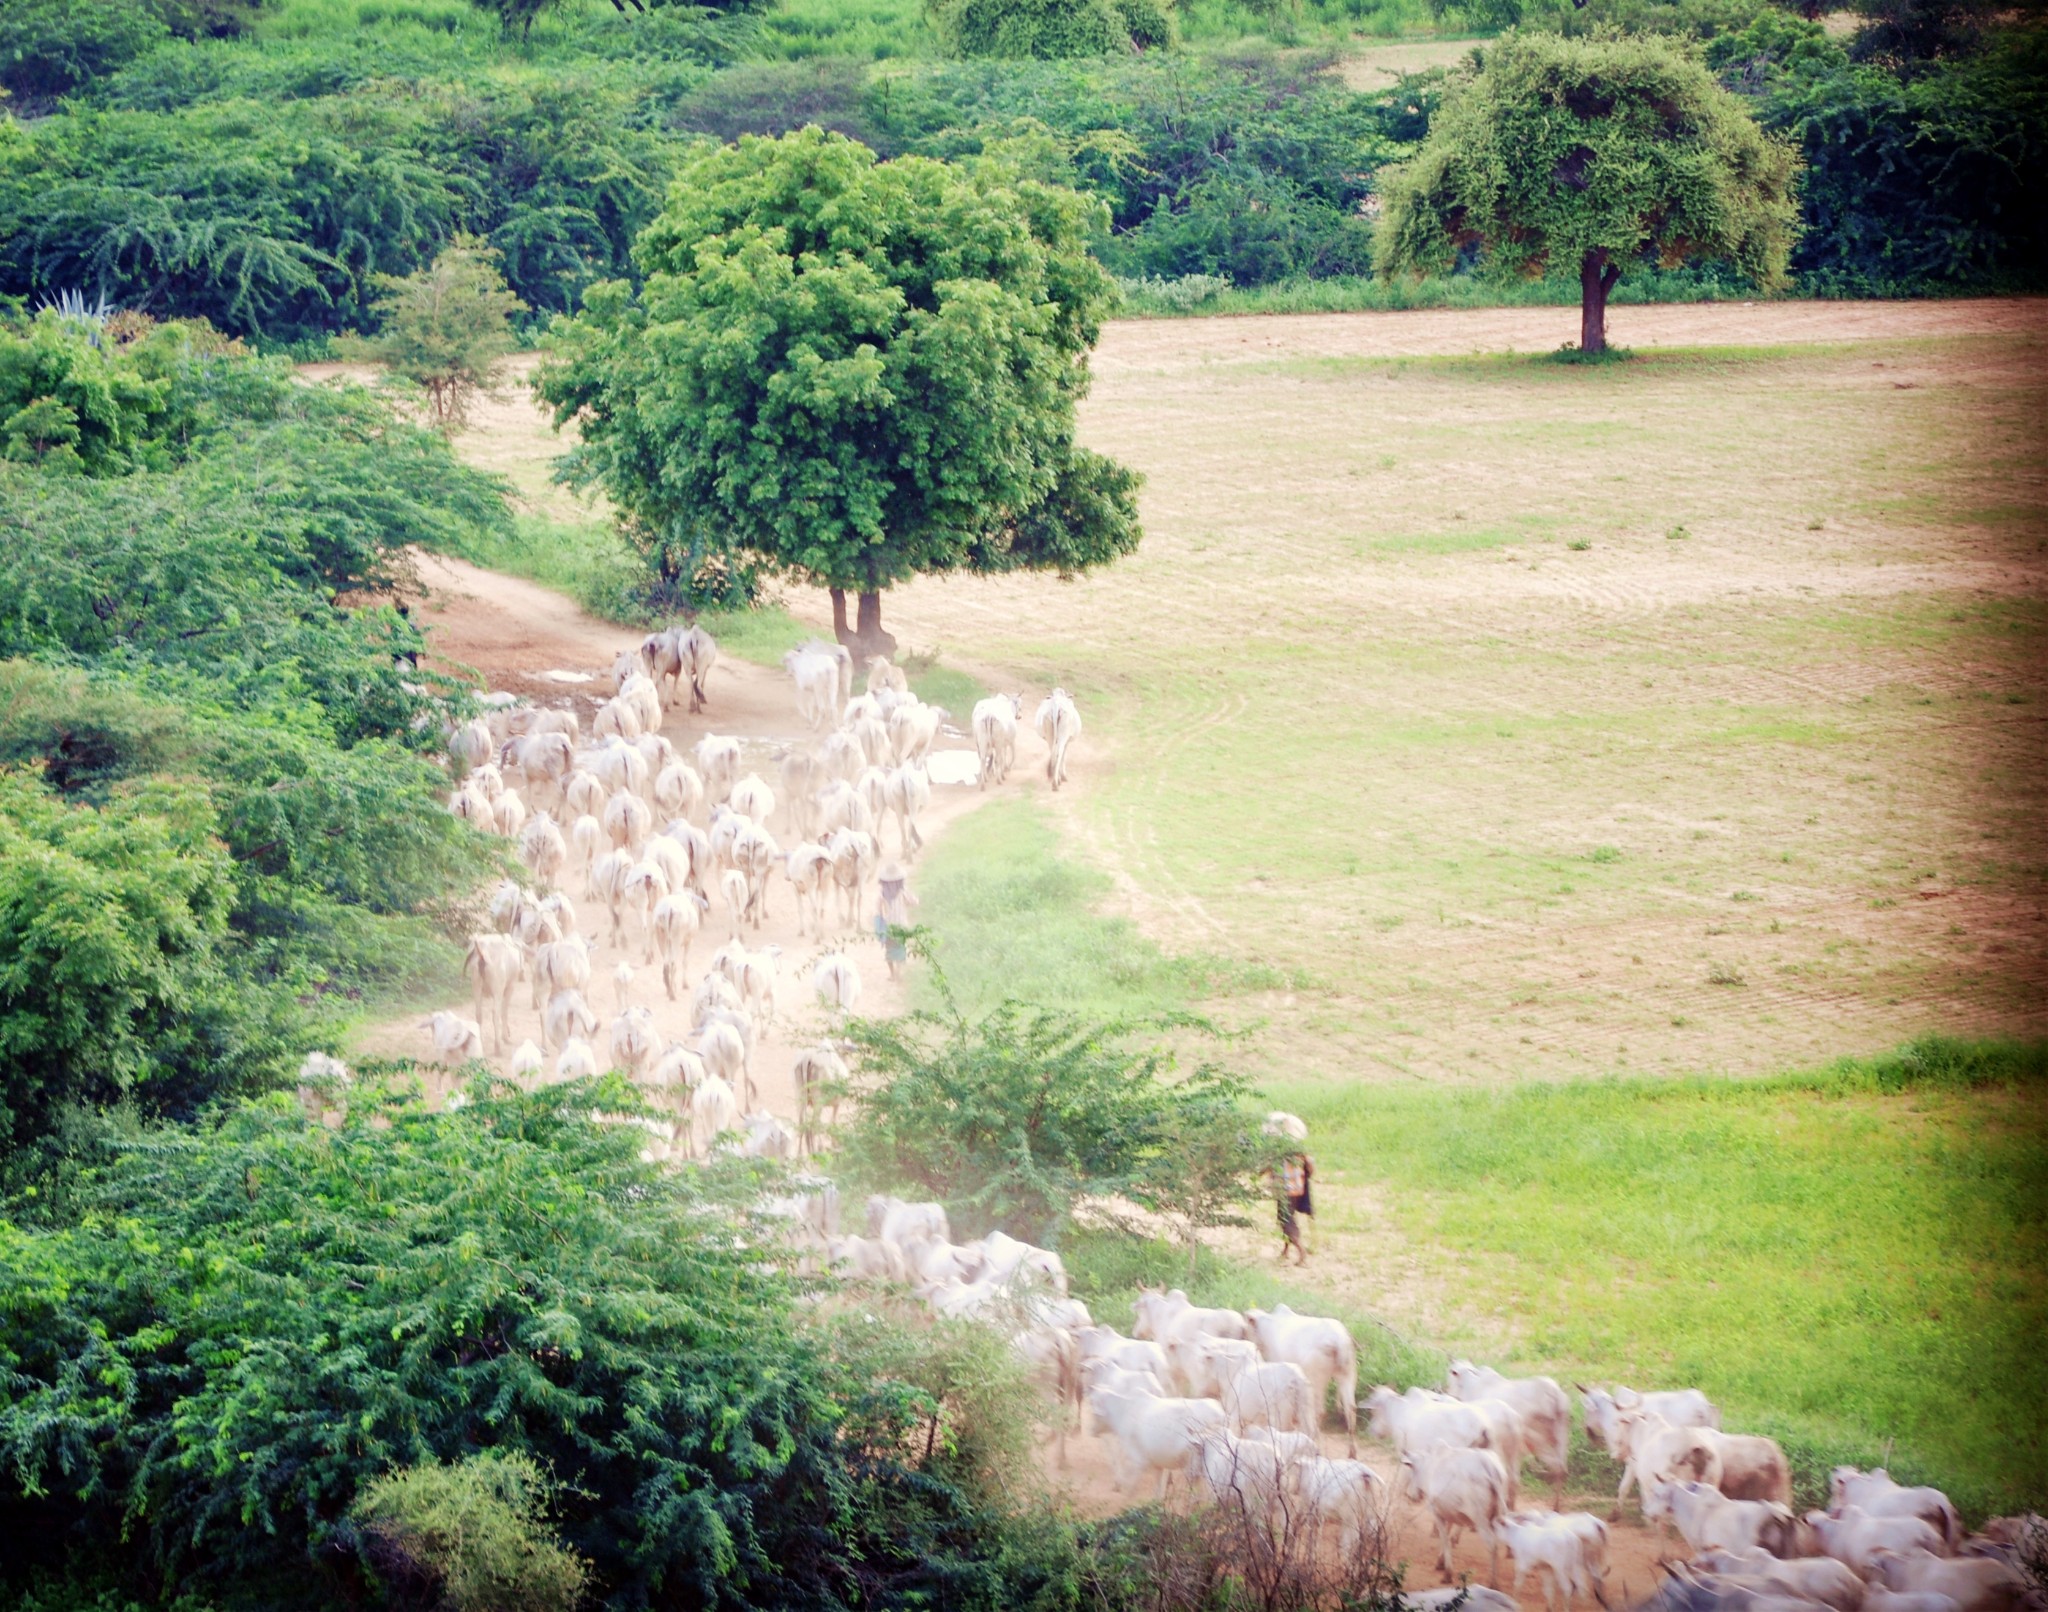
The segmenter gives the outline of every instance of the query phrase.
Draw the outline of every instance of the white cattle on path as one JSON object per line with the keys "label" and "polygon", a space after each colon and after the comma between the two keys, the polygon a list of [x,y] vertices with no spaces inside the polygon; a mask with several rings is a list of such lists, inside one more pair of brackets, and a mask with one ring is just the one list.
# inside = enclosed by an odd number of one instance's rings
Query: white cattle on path
{"label": "white cattle on path", "polygon": [[1403,1489],[1409,1499],[1426,1507],[1439,1537],[1441,1566],[1446,1583],[1453,1582],[1452,1549],[1459,1530],[1469,1529],[1477,1533],[1489,1548],[1489,1583],[1497,1589],[1500,1528],[1509,1511],[1509,1474],[1503,1462],[1492,1450],[1438,1445],[1402,1456]]}
{"label": "white cattle on path", "polygon": [[1188,1473],[1204,1439],[1226,1433],[1224,1411],[1215,1401],[1203,1399],[1159,1398],[1101,1390],[1088,1395],[1088,1409],[1098,1425],[1107,1427],[1115,1442],[1114,1472],[1118,1490],[1126,1493],[1145,1472],[1156,1474],[1155,1499],[1163,1499],[1170,1476]]}
{"label": "white cattle on path", "polygon": [[1336,1385],[1338,1408],[1347,1429],[1347,1454],[1356,1456],[1356,1400],[1357,1366],[1355,1345],[1347,1328],[1335,1319],[1299,1315],[1283,1303],[1268,1311],[1255,1308],[1243,1312],[1261,1354],[1267,1360],[1286,1361],[1300,1368],[1307,1378],[1319,1421],[1327,1387]]}
{"label": "white cattle on path", "polygon": [[1558,1602],[1568,1612],[1574,1598],[1588,1596],[1606,1608],[1607,1530],[1599,1519],[1583,1512],[1525,1511],[1510,1514],[1500,1530],[1514,1566],[1513,1593],[1519,1597],[1526,1576],[1535,1573],[1544,1587],[1546,1609]]}

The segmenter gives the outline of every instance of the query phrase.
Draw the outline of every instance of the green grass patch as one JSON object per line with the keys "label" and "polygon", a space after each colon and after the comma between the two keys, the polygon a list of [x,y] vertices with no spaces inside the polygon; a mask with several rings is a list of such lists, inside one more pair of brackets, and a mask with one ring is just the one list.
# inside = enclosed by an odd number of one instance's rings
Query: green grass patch
{"label": "green grass patch", "polygon": [[[1469,276],[1403,277],[1388,281],[1373,276],[1334,276],[1320,279],[1283,281],[1256,287],[1228,287],[1191,305],[1167,283],[1151,288],[1136,280],[1122,281],[1124,317],[1146,318],[1291,313],[1318,313],[1545,306],[1577,307],[1581,297],[1576,280],[1498,282]],[[1631,277],[1616,288],[1610,306],[1718,300],[1759,300],[1755,289],[1705,271],[1680,269]],[[1561,343],[1571,331],[1561,326]]]}
{"label": "green grass patch", "polygon": [[[1184,1010],[1205,997],[1287,984],[1278,971],[1207,956],[1171,957],[1140,935],[1131,921],[1096,910],[1112,889],[1108,877],[1059,859],[1057,834],[1034,803],[1010,799],[994,801],[951,825],[921,865],[916,885],[922,904],[918,920],[934,933],[939,962],[958,1001],[970,1011],[984,1010],[1012,996],[1092,1017],[1139,1016]],[[920,987],[924,1006],[936,1003],[936,990],[927,978]]]}
{"label": "green grass patch", "polygon": [[965,728],[969,722],[974,704],[989,692],[980,681],[957,669],[933,663],[919,665],[915,660],[905,659],[905,666],[911,690],[923,702],[945,708],[955,726]]}
{"label": "green grass patch", "polygon": [[1935,1482],[1977,1516],[2048,1501],[2048,1440],[2037,1412],[2048,1388],[2048,1085],[2048,1046],[1927,1040],[1889,1056],[1756,1081],[1619,1079],[1480,1089],[1282,1086],[1272,1096],[1309,1120],[1327,1193],[1340,1200],[1348,1183],[1374,1183],[1406,1242],[1447,1267],[1475,1313],[1512,1317],[1527,1331],[1521,1364],[1565,1377],[1596,1375],[1645,1384],[1698,1384],[1725,1407],[1730,1425],[1778,1436],[1811,1486],[1834,1460],[1885,1460],[1905,1482]]}

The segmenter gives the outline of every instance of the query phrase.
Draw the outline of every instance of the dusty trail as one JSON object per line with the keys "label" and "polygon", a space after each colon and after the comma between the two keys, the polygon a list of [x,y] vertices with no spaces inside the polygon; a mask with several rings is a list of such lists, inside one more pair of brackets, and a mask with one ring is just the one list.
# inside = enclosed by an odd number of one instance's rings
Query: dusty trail
{"label": "dusty trail", "polygon": [[[586,720],[609,690],[609,664],[638,635],[590,616],[551,589],[449,559],[423,555],[419,569],[429,592],[413,616],[427,631],[433,663],[477,673],[491,690],[512,692],[539,704],[576,709]],[[762,1107],[789,1120],[797,1115],[790,1069],[798,1052],[830,1031],[830,1017],[811,991],[810,967],[825,951],[842,947],[856,960],[864,985],[858,1013],[886,1017],[908,1009],[907,982],[891,981],[872,930],[873,886],[866,893],[861,926],[845,927],[834,904],[823,937],[798,934],[793,898],[785,884],[772,892],[768,920],[744,934],[749,948],[781,947],[777,1019],[763,1028],[752,1064]],[[736,736],[743,741],[743,771],[759,772],[779,797],[769,828],[786,847],[797,841],[780,789],[779,756],[814,736],[797,723],[791,683],[782,671],[723,657],[709,680],[707,713],[692,717],[684,700],[669,712],[660,731],[685,754],[706,731]],[[587,900],[580,879],[572,875],[567,886],[594,954],[588,1002],[604,1026],[593,1040],[602,1055],[616,1002],[611,971],[623,960],[636,970],[627,1002],[652,1009],[664,1043],[684,1039],[690,1032],[688,995],[730,932],[717,901],[690,951],[683,998],[671,1003],[663,993],[658,964],[647,968],[638,932],[630,928],[624,948],[610,945],[602,905]],[[919,824],[928,846],[952,821],[989,799],[1031,788],[1039,747],[1035,736],[1025,736],[1009,783],[983,793],[970,784],[945,783],[946,763],[935,763],[932,802]],[[355,1039],[358,1053],[422,1058],[430,1051],[419,1020],[436,1006],[473,1012],[474,1001],[465,995],[367,1026]],[[511,1036],[541,1041],[540,1021],[524,982],[515,993]],[[934,750],[974,757],[970,740],[949,729]],[[883,838],[883,856],[906,861],[916,893],[916,862],[902,857],[893,825]],[[511,1046],[491,1059],[502,1068]],[[429,1078],[437,1095],[446,1082]]]}

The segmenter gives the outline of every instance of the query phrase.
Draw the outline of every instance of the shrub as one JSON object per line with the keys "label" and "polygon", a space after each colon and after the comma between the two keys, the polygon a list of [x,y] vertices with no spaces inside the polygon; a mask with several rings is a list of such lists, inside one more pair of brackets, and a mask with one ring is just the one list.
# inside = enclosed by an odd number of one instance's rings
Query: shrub
{"label": "shrub", "polygon": [[[362,1079],[337,1130],[306,1120],[283,1095],[233,1108],[217,1124],[143,1133],[107,1162],[74,1223],[34,1231],[0,1220],[0,1515],[11,1548],[0,1561],[0,1595],[67,1558],[108,1575],[115,1606],[166,1583],[231,1604],[336,1608],[368,1600],[354,1564],[395,1544],[454,1588],[488,1579],[518,1535],[535,1544],[564,1592],[570,1568],[541,1538],[539,1472],[553,1481],[552,1534],[587,1564],[592,1605],[819,1608],[942,1604],[982,1612],[1028,1604],[1075,1573],[1072,1533],[1045,1518],[1012,1518],[970,1492],[979,1469],[994,1493],[1016,1379],[998,1338],[955,1339],[917,1355],[849,1316],[839,1332],[801,1330],[776,1254],[734,1209],[763,1190],[749,1167],[669,1175],[638,1160],[638,1127],[591,1120],[635,1105],[624,1082],[561,1086],[533,1096],[488,1084],[459,1112],[436,1113]],[[458,1550],[452,1526],[463,1518],[486,1529]]]}
{"label": "shrub", "polygon": [[147,6],[115,0],[0,0],[0,88],[30,103],[50,100],[68,93],[144,54],[171,36],[168,28]]}
{"label": "shrub", "polygon": [[575,1612],[589,1578],[587,1564],[558,1544],[549,1534],[548,1515],[555,1490],[533,1458],[523,1454],[488,1450],[451,1465],[432,1463],[392,1471],[363,1488],[351,1510],[365,1559],[393,1599],[430,1601],[452,1612]]}
{"label": "shrub", "polygon": [[1199,1030],[1197,1020],[1092,1021],[1011,1001],[971,1021],[955,1007],[938,974],[944,1007],[895,1020],[856,1022],[848,1032],[857,1052],[859,1105],[838,1141],[847,1175],[874,1188],[939,1198],[966,1235],[999,1227],[1028,1240],[1056,1244],[1081,1197],[1124,1198],[1177,1220],[1190,1247],[1203,1226],[1232,1222],[1232,1205],[1256,1196],[1269,1153],[1244,1106],[1249,1091],[1243,1080],[1206,1063],[1181,1077],[1161,1038],[1170,1030]]}
{"label": "shrub", "polygon": [[935,28],[950,54],[972,57],[1030,57],[1049,58],[1105,56],[1130,50],[1133,35],[1116,0],[938,0],[931,10]]}

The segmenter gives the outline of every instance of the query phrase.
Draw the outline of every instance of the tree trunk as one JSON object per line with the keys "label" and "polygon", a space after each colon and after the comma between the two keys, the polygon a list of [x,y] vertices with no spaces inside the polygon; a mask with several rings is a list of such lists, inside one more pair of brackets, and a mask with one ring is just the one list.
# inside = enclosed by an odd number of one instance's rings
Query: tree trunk
{"label": "tree trunk", "polygon": [[856,626],[849,645],[859,661],[877,655],[894,657],[898,642],[882,627],[880,591],[871,589],[862,591],[858,596]]}
{"label": "tree trunk", "polygon": [[833,623],[836,640],[843,644],[850,644],[852,636],[847,620],[845,589],[835,586],[829,589],[833,615]]}
{"label": "tree trunk", "polygon": [[1605,250],[1597,250],[1586,253],[1581,270],[1582,310],[1580,352],[1596,356],[1607,352],[1605,321],[1607,299],[1619,276],[1619,268],[1609,263]]}

